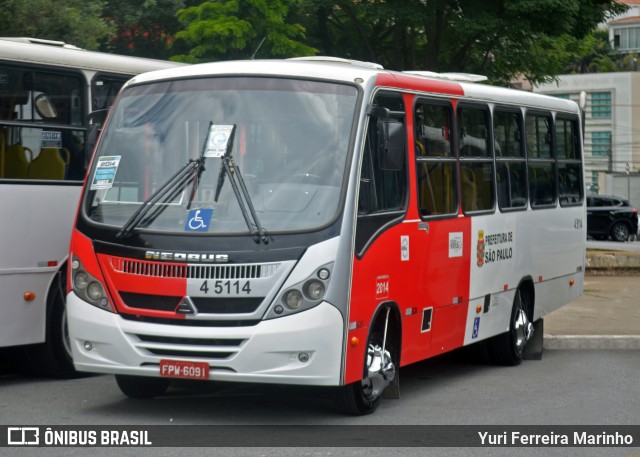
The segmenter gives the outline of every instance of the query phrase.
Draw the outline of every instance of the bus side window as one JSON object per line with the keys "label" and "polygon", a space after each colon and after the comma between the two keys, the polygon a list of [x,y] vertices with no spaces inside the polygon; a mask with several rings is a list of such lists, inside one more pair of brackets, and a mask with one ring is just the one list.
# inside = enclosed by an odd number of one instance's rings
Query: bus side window
{"label": "bus side window", "polygon": [[415,143],[417,166],[417,184],[419,211],[422,216],[439,216],[456,214],[458,209],[456,160],[451,141],[452,111],[451,106],[447,103],[433,103],[421,100],[416,104],[415,113]]}
{"label": "bus side window", "polygon": [[[399,170],[383,168],[378,156],[378,146],[382,139],[379,135],[378,123],[380,120],[375,116],[370,116],[365,141],[359,187],[358,218],[356,233],[356,254],[363,255],[366,247],[380,229],[391,221],[401,218],[405,210],[408,193],[406,159]],[[392,114],[394,122],[404,122],[404,114],[400,120],[397,113],[404,113],[404,104],[400,94],[381,93],[376,97],[374,104],[379,107],[388,109]]]}
{"label": "bus side window", "polygon": [[514,110],[495,108],[493,115],[494,138],[496,158],[496,176],[499,209],[504,210],[527,209],[526,161],[522,138],[523,127],[521,112]]}
{"label": "bus side window", "polygon": [[531,113],[526,116],[527,151],[528,159],[529,196],[532,208],[543,207],[552,207],[556,205],[557,187],[557,180],[556,176],[557,170],[556,161],[553,154],[552,135],[552,119],[550,114],[543,114]]}
{"label": "bus side window", "polygon": [[16,66],[3,68],[7,82],[4,88],[7,94],[1,97],[0,110],[3,119],[20,122],[21,125],[8,125],[4,127],[5,151],[0,178],[24,180],[69,180],[80,181],[84,179],[85,165],[83,150],[85,131],[83,123],[83,110],[84,84],[80,76],[51,70],[36,70]]}
{"label": "bus side window", "polygon": [[494,207],[494,182],[493,159],[493,148],[491,147],[490,136],[489,109],[485,106],[473,105],[471,106],[464,106],[458,109],[458,140],[460,161],[462,208],[464,212],[485,211],[491,211]]}
{"label": "bus side window", "polygon": [[564,206],[577,205],[582,204],[584,197],[584,188],[582,180],[582,163],[581,159],[578,123],[578,118],[570,119],[556,118],[555,131],[557,155],[558,160],[559,196],[560,205]]}

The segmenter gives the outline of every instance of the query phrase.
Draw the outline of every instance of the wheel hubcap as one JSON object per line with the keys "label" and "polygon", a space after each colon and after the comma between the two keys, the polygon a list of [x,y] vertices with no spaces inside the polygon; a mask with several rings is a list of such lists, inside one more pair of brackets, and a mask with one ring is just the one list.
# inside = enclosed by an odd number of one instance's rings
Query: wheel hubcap
{"label": "wheel hubcap", "polygon": [[534,329],[532,324],[529,320],[527,315],[524,309],[520,308],[517,312],[516,317],[514,324],[515,340],[515,347],[519,354],[522,352],[527,342],[532,337]]}
{"label": "wheel hubcap", "polygon": [[378,345],[369,344],[367,356],[367,368],[366,375],[362,382],[363,390],[366,397],[372,401],[376,400],[382,393],[387,386],[392,382],[395,377],[395,366],[388,350],[384,350]]}
{"label": "wheel hubcap", "polygon": [[616,239],[620,240],[624,240],[628,239],[629,233],[625,225],[619,225],[615,227],[615,231],[614,235]]}

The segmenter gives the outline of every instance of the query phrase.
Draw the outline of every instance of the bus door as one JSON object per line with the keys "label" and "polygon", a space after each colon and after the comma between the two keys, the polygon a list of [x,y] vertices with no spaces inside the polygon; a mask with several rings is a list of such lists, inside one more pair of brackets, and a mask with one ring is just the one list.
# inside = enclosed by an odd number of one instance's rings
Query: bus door
{"label": "bus door", "polygon": [[[419,217],[415,225],[418,233],[412,251],[421,253],[413,276],[421,285],[419,293],[422,298],[419,311],[421,315],[420,332],[431,332],[431,344],[427,356],[437,355],[460,346],[464,339],[469,296],[470,252],[472,253],[470,223],[468,218],[458,216],[460,204],[458,194],[459,175],[453,138],[455,134],[453,119],[453,106],[448,101],[427,99],[418,97],[414,105],[414,147],[416,163],[416,186]],[[425,358],[424,350],[406,355],[407,359],[418,360]]]}

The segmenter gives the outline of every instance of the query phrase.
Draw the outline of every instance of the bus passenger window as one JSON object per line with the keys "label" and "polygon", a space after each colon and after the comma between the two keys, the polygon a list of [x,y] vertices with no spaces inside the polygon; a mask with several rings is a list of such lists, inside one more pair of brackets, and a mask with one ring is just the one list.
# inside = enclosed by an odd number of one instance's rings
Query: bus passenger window
{"label": "bus passenger window", "polygon": [[35,71],[29,68],[12,67],[2,70],[6,73],[7,84],[0,96],[0,111],[2,119],[20,122],[21,125],[9,124],[3,127],[4,147],[3,165],[0,169],[0,179],[41,180],[69,180],[80,181],[84,179],[85,165],[83,146],[85,134],[83,122],[84,112],[83,105],[84,84],[79,76],[51,71]]}
{"label": "bus passenger window", "polygon": [[582,204],[584,197],[584,188],[582,178],[582,163],[581,159],[578,123],[577,118],[569,119],[557,118],[555,131],[556,137],[556,146],[558,161],[558,171],[559,187],[558,192],[560,205],[564,206],[577,205]]}
{"label": "bus passenger window", "polygon": [[417,184],[419,211],[422,217],[432,216],[451,215],[456,214],[458,210],[456,160],[451,141],[452,111],[450,104],[423,101],[419,101],[416,105],[415,114],[415,143],[417,166]]}
{"label": "bus passenger window", "polygon": [[522,118],[519,111],[496,108],[493,114],[493,123],[496,160],[496,178],[498,205],[501,210],[527,209],[526,161],[523,145],[523,135]]}
{"label": "bus passenger window", "polygon": [[552,134],[552,119],[550,114],[539,114],[533,113],[526,116],[526,127],[528,163],[529,193],[532,208],[541,207],[555,207],[557,193],[556,162],[553,155]]}
{"label": "bus passenger window", "polygon": [[491,145],[489,131],[490,124],[489,120],[490,114],[488,108],[481,106],[464,106],[458,109],[458,140],[460,160],[460,169],[462,208],[465,213],[479,211],[491,211],[494,207],[494,178],[493,149]]}

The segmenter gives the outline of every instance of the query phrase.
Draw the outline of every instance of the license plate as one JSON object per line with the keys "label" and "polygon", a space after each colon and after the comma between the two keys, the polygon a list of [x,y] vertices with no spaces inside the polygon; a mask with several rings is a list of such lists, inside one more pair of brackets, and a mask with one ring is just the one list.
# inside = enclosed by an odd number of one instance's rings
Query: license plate
{"label": "license plate", "polygon": [[168,360],[164,359],[160,361],[160,376],[163,377],[177,378],[192,379],[198,379],[209,380],[209,364],[205,362],[182,361],[178,360]]}

